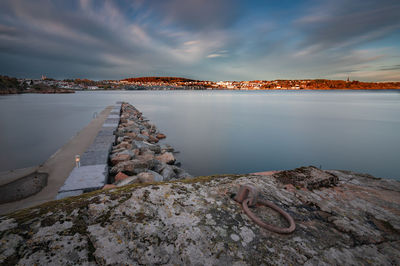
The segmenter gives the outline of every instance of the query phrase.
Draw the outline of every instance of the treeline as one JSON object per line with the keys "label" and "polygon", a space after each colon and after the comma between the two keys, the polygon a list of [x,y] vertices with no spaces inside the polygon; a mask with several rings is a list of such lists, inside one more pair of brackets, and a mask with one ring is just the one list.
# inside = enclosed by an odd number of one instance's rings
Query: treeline
{"label": "treeline", "polygon": [[87,79],[78,79],[80,78],[72,80],[65,80],[63,81],[70,82],[74,82],[76,84],[80,84],[88,86],[95,86],[102,83],[95,81]]}
{"label": "treeline", "polygon": [[131,78],[123,79],[123,81],[134,82],[163,82],[167,83],[180,82],[197,82],[199,81],[180,77],[179,77],[139,77],[135,78]]}
{"label": "treeline", "polygon": [[12,77],[4,76],[0,75],[0,94],[20,93],[21,92],[25,89],[25,86],[20,84],[18,80],[16,78]]}

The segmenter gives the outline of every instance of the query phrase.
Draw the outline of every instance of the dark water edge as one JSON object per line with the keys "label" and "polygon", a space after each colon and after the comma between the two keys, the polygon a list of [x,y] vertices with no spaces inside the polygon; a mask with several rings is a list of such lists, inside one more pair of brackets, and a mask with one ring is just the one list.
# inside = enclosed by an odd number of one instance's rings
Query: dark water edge
{"label": "dark water edge", "polygon": [[304,165],[313,165],[327,169],[343,169],[369,173],[379,177],[400,179],[400,93],[395,91],[235,91],[102,91],[98,92],[81,92],[65,95],[45,95],[31,94],[0,96],[0,171],[24,167],[42,163],[81,129],[91,121],[94,112],[98,113],[107,106],[121,100],[129,102],[134,105],[162,131],[168,136],[166,141],[182,152],[177,156],[186,170],[194,175],[205,175],[221,173],[243,173],[279,169],[290,169]]}

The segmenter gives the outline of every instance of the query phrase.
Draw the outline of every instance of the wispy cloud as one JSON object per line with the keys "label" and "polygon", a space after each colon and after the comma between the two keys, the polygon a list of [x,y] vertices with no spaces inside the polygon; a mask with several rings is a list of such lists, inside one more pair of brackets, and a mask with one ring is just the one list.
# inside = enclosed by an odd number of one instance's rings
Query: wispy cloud
{"label": "wispy cloud", "polygon": [[214,53],[212,54],[207,55],[207,58],[212,58],[223,57],[226,55]]}
{"label": "wispy cloud", "polygon": [[387,71],[400,70],[400,65],[394,65],[392,66],[386,66],[379,69],[382,71]]}
{"label": "wispy cloud", "polygon": [[383,0],[379,1],[373,0],[354,0],[350,1],[342,0],[334,1],[315,1],[315,4],[310,7],[307,14],[294,21],[295,27],[303,33],[303,38],[302,45],[307,47],[312,46],[319,49],[334,48],[343,48],[379,39],[400,29],[400,3],[396,0]]}

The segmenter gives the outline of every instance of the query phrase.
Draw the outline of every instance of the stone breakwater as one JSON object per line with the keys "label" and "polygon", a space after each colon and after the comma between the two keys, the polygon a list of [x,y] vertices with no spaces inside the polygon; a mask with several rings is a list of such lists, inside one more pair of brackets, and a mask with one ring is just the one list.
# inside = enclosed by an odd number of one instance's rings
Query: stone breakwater
{"label": "stone breakwater", "polygon": [[192,176],[180,167],[174,156],[174,149],[168,144],[158,144],[159,141],[167,137],[163,134],[158,132],[156,127],[143,117],[142,113],[130,104],[122,102],[117,102],[108,116],[93,142],[83,154],[80,158],[80,167],[74,168],[59,191],[56,198],[61,199],[67,197],[80,195],[84,193],[103,188],[113,188],[135,183],[144,183],[166,181],[177,179],[191,178]]}
{"label": "stone breakwater", "polygon": [[[369,175],[345,171],[324,171],[314,168],[302,168],[280,174],[266,175],[259,174],[214,176],[148,184],[135,184],[118,188],[96,191],[82,195],[48,203],[0,217],[0,264],[13,265],[194,265],[400,265],[400,182],[375,178]],[[273,202],[292,216],[296,224],[296,229],[292,234],[282,235],[265,230],[256,225],[243,211],[241,206],[231,198],[242,184],[250,184],[258,189],[263,199]],[[282,227],[288,226],[282,216],[268,208],[257,207],[252,210],[267,223]]]}
{"label": "stone breakwater", "polygon": [[121,109],[120,123],[115,133],[117,138],[114,146],[112,147],[109,161],[111,165],[109,173],[110,178],[109,180],[111,184],[106,186],[106,188],[117,187],[135,183],[144,183],[166,181],[178,179],[184,179],[193,177],[180,167],[174,156],[174,150],[169,144],[158,144],[161,140],[166,138],[165,135],[157,131],[157,127],[144,118],[141,112],[131,105],[127,103],[123,103]]}

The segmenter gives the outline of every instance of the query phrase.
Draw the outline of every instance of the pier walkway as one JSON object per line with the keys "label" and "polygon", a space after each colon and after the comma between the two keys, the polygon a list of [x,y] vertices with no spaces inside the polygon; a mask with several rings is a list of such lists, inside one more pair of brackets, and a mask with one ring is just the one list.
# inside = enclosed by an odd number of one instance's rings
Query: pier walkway
{"label": "pier walkway", "polygon": [[0,214],[5,214],[16,210],[25,208],[40,204],[45,202],[54,200],[56,197],[59,191],[75,166],[75,160],[74,162],[75,155],[83,155],[94,141],[106,120],[107,120],[114,106],[110,106],[105,109],[74,137],[47,160],[44,164],[40,166],[38,171],[48,173],[48,184],[39,193],[24,199],[18,201],[2,204],[0,206]]}

